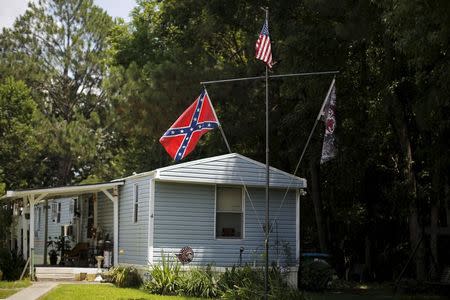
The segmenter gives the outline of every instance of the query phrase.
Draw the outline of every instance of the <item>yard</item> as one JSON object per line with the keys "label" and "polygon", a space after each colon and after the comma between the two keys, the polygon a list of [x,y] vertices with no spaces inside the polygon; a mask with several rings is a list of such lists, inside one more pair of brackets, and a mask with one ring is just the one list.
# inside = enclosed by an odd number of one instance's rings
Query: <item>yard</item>
{"label": "yard", "polygon": [[200,298],[196,298],[173,296],[166,296],[152,295],[140,290],[131,288],[118,288],[111,284],[61,284],[47,294],[41,297],[39,300],[47,300],[62,299],[69,300],[92,299],[92,300],[99,299],[111,300],[118,299],[134,299],[145,300],[143,299],[155,300],[159,299],[166,300],[181,300],[185,299],[194,300]]}
{"label": "yard", "polygon": [[23,281],[0,281],[0,299],[4,299],[14,294],[23,288],[31,285],[30,281],[26,280],[21,280]]}
{"label": "yard", "polygon": [[[131,288],[118,288],[111,284],[92,285],[88,284],[61,284],[50,292],[38,300],[47,300],[60,299],[71,300],[90,299],[94,300],[99,299],[105,299],[109,300],[120,299],[137,299],[141,300],[148,299],[177,300],[189,299],[193,300],[202,298],[194,298],[175,296],[166,296],[152,295],[140,290]],[[310,293],[306,293],[307,299],[314,300],[384,300],[388,299],[405,300],[441,300],[448,299],[447,297],[432,295],[398,295],[394,296],[391,290],[388,289],[371,288],[364,290],[358,290],[342,292]]]}

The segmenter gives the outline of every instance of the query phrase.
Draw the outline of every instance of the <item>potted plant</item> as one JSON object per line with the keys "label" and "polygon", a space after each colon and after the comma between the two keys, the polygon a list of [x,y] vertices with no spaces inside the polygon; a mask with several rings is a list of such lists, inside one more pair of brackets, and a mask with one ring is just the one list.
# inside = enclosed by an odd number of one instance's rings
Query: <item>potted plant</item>
{"label": "potted plant", "polygon": [[58,256],[57,251],[55,249],[51,249],[48,253],[50,262],[51,265],[55,265],[57,264],[57,260]]}
{"label": "potted plant", "polygon": [[47,242],[47,245],[49,248],[48,254],[51,266],[52,265],[56,265],[58,256],[58,243],[57,238],[56,236],[53,240],[51,236]]}
{"label": "potted plant", "polygon": [[[54,237],[53,240],[50,236],[50,238],[47,243],[47,244],[50,249],[48,252],[49,257],[51,266],[52,265],[56,265],[58,257],[58,253],[61,253],[61,257],[63,257],[64,253],[64,251],[70,250],[70,241],[67,237],[63,237],[59,236],[61,237]],[[63,264],[63,260],[61,258],[61,264]]]}

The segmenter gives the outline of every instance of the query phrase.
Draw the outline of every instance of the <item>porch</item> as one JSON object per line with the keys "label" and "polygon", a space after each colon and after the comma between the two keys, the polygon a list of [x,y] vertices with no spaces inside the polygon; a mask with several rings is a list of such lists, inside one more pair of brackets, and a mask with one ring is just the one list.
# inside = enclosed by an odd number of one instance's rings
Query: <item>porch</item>
{"label": "porch", "polygon": [[51,261],[52,264],[58,264],[57,273],[66,271],[62,266],[70,267],[75,270],[81,267],[90,267],[97,271],[95,256],[104,254],[109,261],[105,266],[118,265],[118,234],[119,196],[118,187],[124,184],[123,180],[105,183],[17,191],[9,191],[2,199],[12,200],[14,204],[14,218],[16,222],[15,233],[11,232],[11,249],[15,248],[18,253],[22,253],[24,259],[29,259],[31,276],[38,265],[48,266],[52,256],[57,256],[57,261]]}

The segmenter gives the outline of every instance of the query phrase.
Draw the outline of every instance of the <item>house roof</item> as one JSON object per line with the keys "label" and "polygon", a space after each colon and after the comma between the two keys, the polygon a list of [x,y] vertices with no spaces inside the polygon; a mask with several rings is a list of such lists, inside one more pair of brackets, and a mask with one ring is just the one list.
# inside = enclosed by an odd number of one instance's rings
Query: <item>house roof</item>
{"label": "house roof", "polygon": [[[237,153],[228,154],[201,159],[177,164],[157,169],[152,171],[135,174],[119,180],[133,179],[148,176],[160,181],[184,182],[190,183],[228,184],[239,185],[245,184],[249,186],[265,186],[266,178],[266,165]],[[306,188],[307,184],[305,179],[293,175],[273,167],[270,167],[270,186],[280,188]]]}
{"label": "house roof", "polygon": [[[181,163],[157,169],[152,171],[135,174],[124,178],[116,179],[110,182],[91,184],[25,190],[9,191],[3,196],[0,199],[15,199],[34,195],[40,200],[46,199],[57,196],[67,196],[84,193],[97,192],[119,186],[124,184],[126,180],[148,176],[159,181],[190,183],[242,185],[261,187],[265,186],[266,182],[266,165],[237,153],[228,154],[217,156]],[[306,188],[307,184],[305,179],[293,175],[273,167],[270,167],[270,187],[275,188]]]}
{"label": "house roof", "polygon": [[117,186],[123,185],[125,181],[113,181],[115,182],[110,182],[91,184],[68,186],[64,186],[49,188],[32,189],[26,190],[8,191],[4,196],[0,197],[0,199],[13,199],[22,198],[27,196],[34,195],[38,196],[39,201],[40,200],[51,197],[60,196],[79,194],[101,191],[110,189]]}

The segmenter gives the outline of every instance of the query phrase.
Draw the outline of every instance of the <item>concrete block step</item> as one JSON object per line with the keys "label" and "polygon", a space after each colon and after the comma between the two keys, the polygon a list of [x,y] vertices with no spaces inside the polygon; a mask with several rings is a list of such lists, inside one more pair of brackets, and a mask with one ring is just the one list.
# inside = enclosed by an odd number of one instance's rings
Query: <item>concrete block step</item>
{"label": "concrete block step", "polygon": [[73,274],[74,272],[72,268],[45,268],[37,267],[36,269],[36,273],[41,274],[67,274]]}
{"label": "concrete block step", "polygon": [[36,275],[37,282],[38,281],[76,281],[74,276],[73,275],[67,276],[60,276],[59,274],[56,276],[52,276],[48,274],[44,275],[46,276],[42,276]]}

